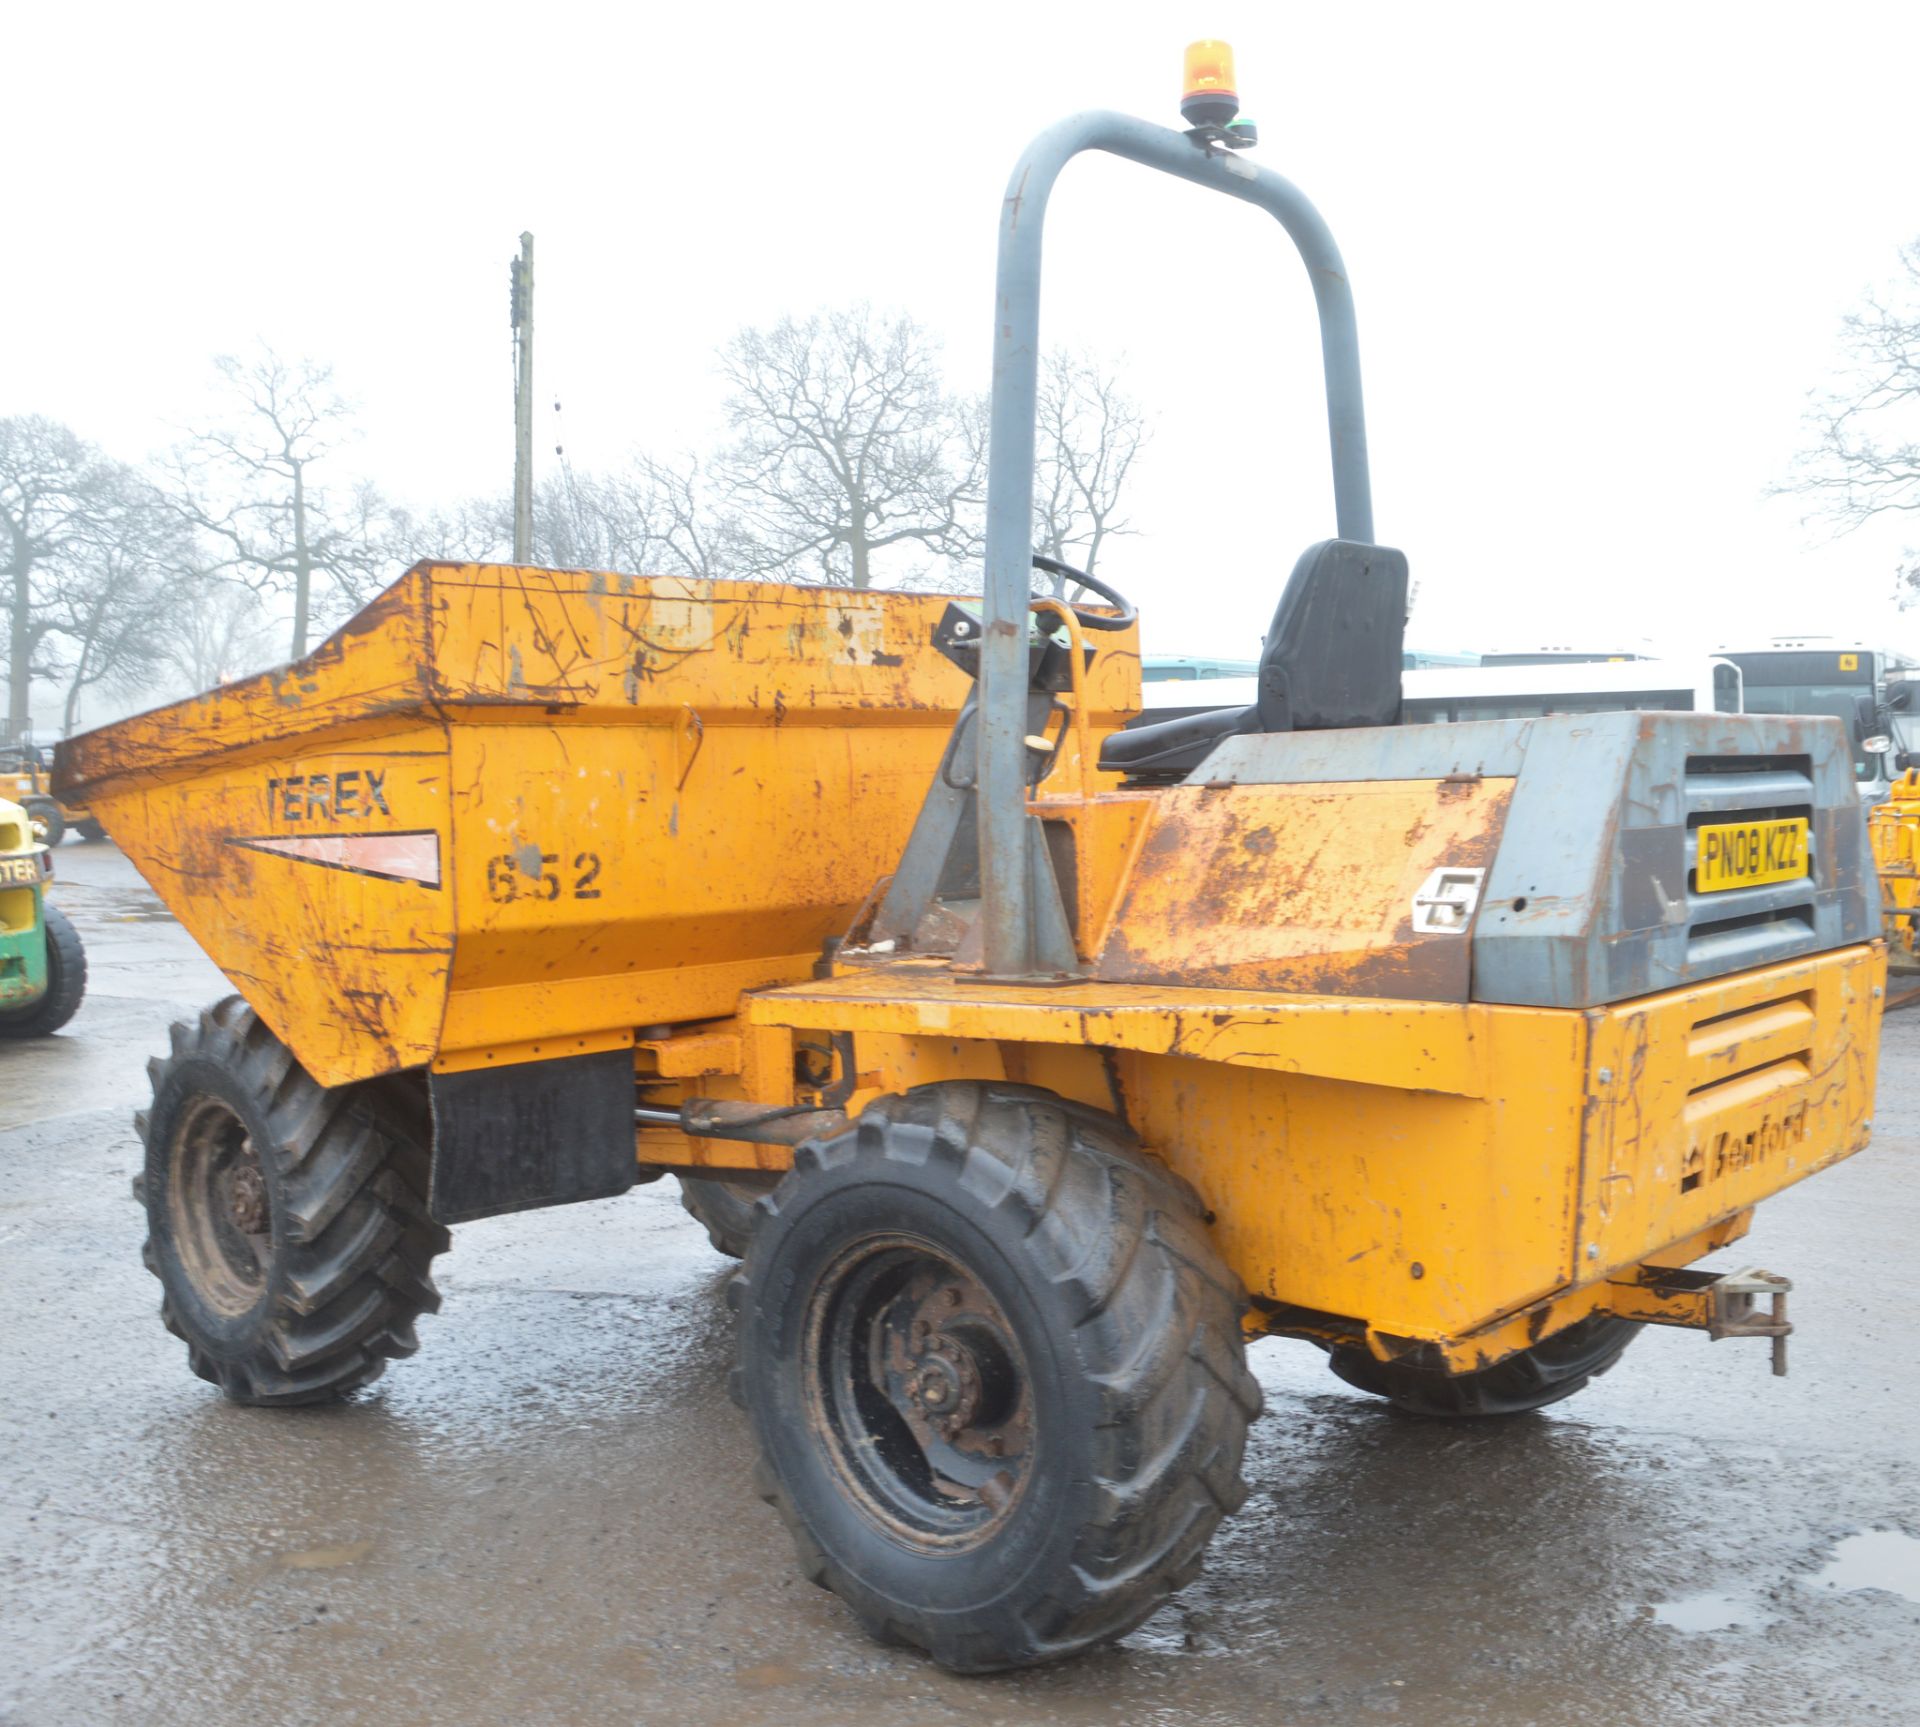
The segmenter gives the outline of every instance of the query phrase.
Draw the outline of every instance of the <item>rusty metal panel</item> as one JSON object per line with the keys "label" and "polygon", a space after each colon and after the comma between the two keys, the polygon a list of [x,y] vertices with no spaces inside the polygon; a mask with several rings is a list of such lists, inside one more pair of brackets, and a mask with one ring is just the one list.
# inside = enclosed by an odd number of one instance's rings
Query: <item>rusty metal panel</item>
{"label": "rusty metal panel", "polygon": [[[1829,718],[1665,712],[1612,712],[1509,721],[1413,726],[1338,733],[1233,737],[1222,742],[1194,778],[1243,786],[1418,779],[1450,774],[1511,775],[1515,789],[1472,936],[1475,1000],[1585,1009],[1870,940],[1880,917],[1864,822],[1843,726]],[[1810,872],[1804,879],[1702,893],[1696,874],[1696,832],[1702,824],[1783,816],[1808,820]]]}
{"label": "rusty metal panel", "polygon": [[623,719],[636,711],[692,709],[703,717],[745,711],[773,724],[805,724],[822,714],[843,725],[849,712],[920,712],[949,720],[967,691],[966,677],[930,649],[930,636],[946,598],[770,583],[722,582],[496,566],[435,567],[428,601],[433,645],[424,669],[434,700],[455,704],[535,705],[576,714],[599,709]]}
{"label": "rusty metal panel", "polygon": [[364,726],[322,733],[270,756],[253,752],[201,762],[190,775],[168,782],[146,774],[117,782],[97,803],[120,848],[238,990],[323,1084],[427,1061],[438,1042],[457,924],[448,874],[449,830],[444,726],[429,724],[370,733]]}
{"label": "rusty metal panel", "polygon": [[1415,898],[1436,869],[1485,870],[1494,858],[1512,781],[1463,779],[1319,785],[1182,786],[1162,793],[1095,972],[1100,979],[1464,1003],[1470,995],[1470,923],[1439,932],[1416,929]]}
{"label": "rusty metal panel", "polygon": [[915,961],[852,969],[843,975],[758,993],[745,1005],[744,1018],[753,1026],[1083,1047],[1172,1055],[1204,1064],[1245,1066],[1467,1097],[1485,1096],[1490,1082],[1486,1062],[1489,1011],[1451,1004],[1097,982],[1069,983],[1043,988],[968,978],[939,962]]}
{"label": "rusty metal panel", "polygon": [[[1094,983],[1039,989],[963,981],[923,961],[758,994],[748,1008],[754,1022],[854,1029],[862,1088],[849,1107],[924,1079],[992,1073],[997,1065],[1123,1115],[1151,1150],[1197,1187],[1211,1212],[1219,1249],[1254,1296],[1366,1319],[1412,1336],[1449,1336],[1564,1286],[1572,1276],[1587,1027],[1585,1016],[1561,1011]],[[1104,1052],[1075,1076],[1061,1060],[1035,1061],[1047,1048]]]}
{"label": "rusty metal panel", "polygon": [[1875,945],[1785,965],[1593,1013],[1581,1210],[1582,1272],[1633,1264],[1673,1240],[1726,1219],[1865,1146],[1868,1137],[1885,972],[1885,953]]}
{"label": "rusty metal panel", "polygon": [[65,740],[56,747],[54,777],[57,795],[68,801],[85,800],[96,786],[104,798],[125,795],[126,782],[173,778],[187,764],[270,752],[326,732],[337,739],[353,728],[378,731],[399,721],[435,719],[426,669],[430,660],[428,613],[432,567],[422,565],[409,572],[303,660]]}
{"label": "rusty metal panel", "polygon": [[931,961],[899,963],[762,993],[747,1008],[752,1024],[854,1033],[861,1088],[848,1107],[927,1079],[1008,1074],[1120,1113],[1205,1199],[1223,1255],[1256,1297],[1442,1347],[1460,1367],[1497,1358],[1592,1309],[1624,1266],[1681,1263],[1739,1235],[1754,1203],[1864,1145],[1870,1108],[1881,956],[1869,946],[1814,957],[1604,1011],[1585,1012],[1089,982],[1044,989],[963,980]]}
{"label": "rusty metal panel", "polygon": [[425,563],[417,565],[301,661],[96,730],[59,745],[54,781],[69,796],[121,778],[176,774],[186,763],[268,748],[354,725],[440,717],[450,709],[526,708],[534,718],[580,718],[595,708],[622,724],[642,715],[744,712],[774,726],[828,714],[835,725],[861,714],[913,714],[929,725],[948,725],[966,691],[965,676],[931,650],[928,637],[946,601],[939,597],[751,583]]}
{"label": "rusty metal panel", "polygon": [[[598,1049],[649,1024],[732,1015],[743,991],[804,977],[898,855],[968,684],[930,644],[944,596],[423,563],[302,662],[76,738],[60,748],[60,783],[85,790],[137,868],[316,1078],[333,1085],[433,1060],[456,1072],[472,1051],[509,1051],[518,1059]],[[1137,697],[1137,655],[1110,654],[1097,697],[1103,725]]]}

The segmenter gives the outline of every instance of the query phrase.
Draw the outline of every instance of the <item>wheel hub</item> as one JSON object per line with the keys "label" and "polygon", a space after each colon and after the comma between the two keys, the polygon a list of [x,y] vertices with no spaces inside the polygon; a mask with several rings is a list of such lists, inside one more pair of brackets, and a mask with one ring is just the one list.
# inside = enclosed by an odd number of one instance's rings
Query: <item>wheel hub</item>
{"label": "wheel hub", "polygon": [[267,1267],[271,1257],[271,1199],[263,1168],[245,1124],[230,1104],[214,1095],[200,1094],[184,1103],[169,1143],[169,1167],[165,1183],[172,1217],[171,1234],[183,1268],[205,1304],[223,1317],[234,1318],[252,1309],[265,1293]]}
{"label": "wheel hub", "polygon": [[971,1351],[962,1343],[943,1334],[934,1337],[921,1346],[913,1367],[904,1382],[909,1402],[951,1437],[957,1437],[972,1423],[979,1409],[982,1389],[981,1371]]}
{"label": "wheel hub", "polygon": [[925,1545],[950,1546],[984,1538],[1019,1496],[1033,1458],[1033,1424],[1025,1356],[1004,1311],[988,1288],[927,1244],[895,1240],[854,1250],[822,1283],[809,1327],[822,1412],[841,1473],[888,1532]]}
{"label": "wheel hub", "polygon": [[264,1177],[249,1141],[244,1148],[244,1161],[235,1161],[228,1178],[228,1203],[233,1224],[242,1234],[255,1235],[265,1232],[269,1225],[268,1199]]}

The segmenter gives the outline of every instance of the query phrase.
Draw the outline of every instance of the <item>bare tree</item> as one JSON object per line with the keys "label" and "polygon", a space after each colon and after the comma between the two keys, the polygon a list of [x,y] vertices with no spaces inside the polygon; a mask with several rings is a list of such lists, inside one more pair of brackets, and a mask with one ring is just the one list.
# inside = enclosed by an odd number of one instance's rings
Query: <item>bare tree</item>
{"label": "bare tree", "polygon": [[159,659],[193,693],[201,692],[266,666],[273,659],[271,622],[255,590],[231,579],[207,577],[180,586],[158,622],[153,633]]}
{"label": "bare tree", "polygon": [[59,665],[52,649],[61,624],[48,598],[55,583],[72,564],[116,481],[116,469],[98,449],[61,424],[37,415],[0,420],[0,556],[4,556],[5,616],[9,694],[8,734],[19,739],[31,726],[31,688],[34,677],[51,675]]}
{"label": "bare tree", "polygon": [[47,615],[65,653],[61,673],[66,684],[62,730],[71,733],[78,722],[83,694],[98,687],[129,691],[144,686],[164,659],[159,632],[184,591],[198,583],[197,549],[189,531],[149,481],[129,468],[114,466],[71,546],[55,568],[47,597]]}
{"label": "bare tree", "polygon": [[420,513],[396,505],[388,511],[387,533],[393,551],[392,564],[403,568],[424,557],[461,562],[510,562],[512,547],[512,498],[505,496],[472,498],[449,507],[435,507]]}
{"label": "bare tree", "polygon": [[[1122,390],[1115,375],[1087,354],[1056,350],[1045,358],[1039,378],[1034,486],[1036,550],[1093,574],[1107,539],[1139,531],[1121,512],[1126,483],[1150,431],[1140,406]],[[1055,593],[1064,589],[1064,578],[1052,577]]]}
{"label": "bare tree", "polygon": [[[1821,520],[1838,536],[1884,516],[1911,518],[1920,512],[1920,240],[1900,252],[1900,273],[1891,292],[1868,294],[1861,309],[1842,320],[1841,345],[1846,360],[1839,382],[1816,397],[1807,417],[1810,443],[1797,457],[1786,490],[1811,499],[1810,520]],[[1920,553],[1907,550],[1895,584],[1903,605],[1920,603]]]}
{"label": "bare tree", "polygon": [[671,461],[641,455],[627,468],[605,477],[602,492],[609,533],[610,567],[636,573],[675,574],[707,579],[753,575],[755,552],[744,527],[697,457]]}
{"label": "bare tree", "polygon": [[755,571],[789,573],[865,590],[884,571],[898,582],[937,578],[976,543],[984,442],[966,435],[972,410],[947,390],[936,339],[907,316],[882,316],[864,306],[741,331],[723,349],[719,361],[730,392],[725,408],[737,438],[721,457],[718,476],[739,519],[740,553]]}
{"label": "bare tree", "polygon": [[221,550],[210,571],[232,575],[263,591],[289,591],[293,600],[291,656],[306,653],[319,581],[331,588],[323,603],[348,603],[372,589],[386,560],[383,501],[365,482],[330,489],[319,476],[351,434],[351,406],[334,389],[330,369],[307,361],[290,364],[265,345],[251,361],[223,355],[214,362],[232,394],[234,411],[226,421],[197,433],[166,462],[170,488],[181,517]]}
{"label": "bare tree", "polygon": [[[545,567],[715,578],[754,573],[741,533],[697,458],[670,461],[639,455],[627,466],[601,475],[578,469],[563,459],[558,473],[548,475],[535,487],[532,556]],[[472,499],[454,508],[416,516],[394,511],[398,535],[416,555],[494,561],[512,557],[512,500],[504,497]]]}

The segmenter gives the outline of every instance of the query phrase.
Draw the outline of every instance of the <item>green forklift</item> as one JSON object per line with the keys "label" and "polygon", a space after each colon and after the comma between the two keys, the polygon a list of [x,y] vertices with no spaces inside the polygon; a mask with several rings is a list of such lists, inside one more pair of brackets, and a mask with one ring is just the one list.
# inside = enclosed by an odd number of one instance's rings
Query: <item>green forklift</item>
{"label": "green forklift", "polygon": [[52,876],[51,852],[36,832],[28,811],[18,804],[0,800],[0,1038],[18,1039],[50,1035],[67,1025],[86,993],[86,958],[79,934],[64,913],[46,901],[45,889]]}

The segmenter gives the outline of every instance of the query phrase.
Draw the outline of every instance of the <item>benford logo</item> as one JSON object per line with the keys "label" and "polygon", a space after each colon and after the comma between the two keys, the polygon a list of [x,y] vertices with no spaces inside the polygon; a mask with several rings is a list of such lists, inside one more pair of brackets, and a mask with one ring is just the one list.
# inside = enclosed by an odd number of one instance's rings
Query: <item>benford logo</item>
{"label": "benford logo", "polygon": [[1723,1130],[1690,1148],[1682,1164],[1681,1192],[1692,1192],[1708,1181],[1717,1181],[1772,1160],[1788,1146],[1806,1139],[1808,1126],[1806,1105],[1803,1101],[1779,1116],[1768,1115],[1744,1131]]}

